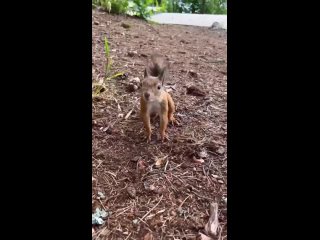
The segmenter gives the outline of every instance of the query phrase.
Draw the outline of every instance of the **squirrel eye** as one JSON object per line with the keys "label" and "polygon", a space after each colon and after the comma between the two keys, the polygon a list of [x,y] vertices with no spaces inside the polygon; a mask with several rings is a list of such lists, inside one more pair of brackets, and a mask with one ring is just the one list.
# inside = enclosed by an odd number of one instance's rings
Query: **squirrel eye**
{"label": "squirrel eye", "polygon": [[158,90],[162,89],[161,88],[160,84],[158,87]]}

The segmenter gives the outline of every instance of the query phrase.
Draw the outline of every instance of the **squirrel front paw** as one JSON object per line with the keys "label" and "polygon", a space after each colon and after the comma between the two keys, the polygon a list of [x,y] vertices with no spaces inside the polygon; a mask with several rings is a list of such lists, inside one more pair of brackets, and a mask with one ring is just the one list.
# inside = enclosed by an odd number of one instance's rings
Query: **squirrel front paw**
{"label": "squirrel front paw", "polygon": [[169,141],[170,139],[168,135],[166,134],[161,134],[161,142],[164,142],[165,140]]}
{"label": "squirrel front paw", "polygon": [[169,122],[173,125],[171,126],[176,126],[174,125],[179,126],[180,126],[180,122],[172,116],[171,118],[170,116]]}

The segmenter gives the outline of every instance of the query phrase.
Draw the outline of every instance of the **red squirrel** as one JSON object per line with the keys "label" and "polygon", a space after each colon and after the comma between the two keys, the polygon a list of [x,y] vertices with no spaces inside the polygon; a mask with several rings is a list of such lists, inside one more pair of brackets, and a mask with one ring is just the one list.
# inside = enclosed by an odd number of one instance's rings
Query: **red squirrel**
{"label": "red squirrel", "polygon": [[151,140],[151,133],[152,135],[150,120],[150,116],[160,116],[160,133],[162,143],[165,139],[169,139],[166,133],[167,126],[169,121],[173,123],[176,121],[173,115],[175,111],[175,105],[173,100],[169,93],[164,89],[163,84],[167,77],[169,65],[166,59],[160,55],[156,54],[151,56],[151,61],[149,61],[145,69],[144,74],[144,78],[141,87],[142,91],[140,104],[141,106],[141,117],[143,121],[146,131],[148,144]]}

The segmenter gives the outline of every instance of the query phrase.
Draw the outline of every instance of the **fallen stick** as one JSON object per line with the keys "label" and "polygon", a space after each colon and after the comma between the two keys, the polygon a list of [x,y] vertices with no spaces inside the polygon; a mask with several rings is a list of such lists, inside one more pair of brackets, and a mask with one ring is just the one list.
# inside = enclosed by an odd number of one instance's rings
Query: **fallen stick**
{"label": "fallen stick", "polygon": [[210,215],[209,220],[205,227],[205,232],[210,236],[216,236],[217,234],[217,230],[219,225],[218,216],[218,204],[216,203],[211,203],[210,206]]}
{"label": "fallen stick", "polygon": [[157,207],[157,206],[161,201],[163,197],[163,195],[161,195],[161,197],[158,203],[147,212],[140,220],[143,220],[148,214],[149,216],[149,213]]}

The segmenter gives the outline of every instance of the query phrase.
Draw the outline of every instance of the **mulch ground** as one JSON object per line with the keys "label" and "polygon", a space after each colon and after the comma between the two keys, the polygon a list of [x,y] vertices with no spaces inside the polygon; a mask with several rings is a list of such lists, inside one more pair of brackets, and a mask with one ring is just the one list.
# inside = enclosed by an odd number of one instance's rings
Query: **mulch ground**
{"label": "mulch ground", "polygon": [[[122,72],[124,76],[105,81],[104,91],[93,97],[92,158],[93,175],[92,182],[93,191],[92,195],[93,213],[97,207],[109,213],[103,225],[93,226],[93,239],[197,239],[199,232],[203,232],[210,215],[210,203],[214,202],[218,204],[218,213],[219,225],[216,239],[227,239],[227,206],[224,200],[227,195],[227,33],[222,30],[214,30],[201,27],[151,24],[133,17],[111,15],[93,9],[92,28],[93,83],[102,82],[106,78],[104,40],[107,36],[112,62],[111,75]],[[169,126],[168,133],[170,140],[163,143],[156,141],[156,135],[159,131],[159,121],[153,124],[154,141],[147,145],[143,124],[139,117],[139,104],[140,94],[138,81],[142,79],[146,60],[152,53],[160,53],[169,58],[171,65],[169,78],[165,83],[176,105],[175,117],[180,122],[180,126]]]}

